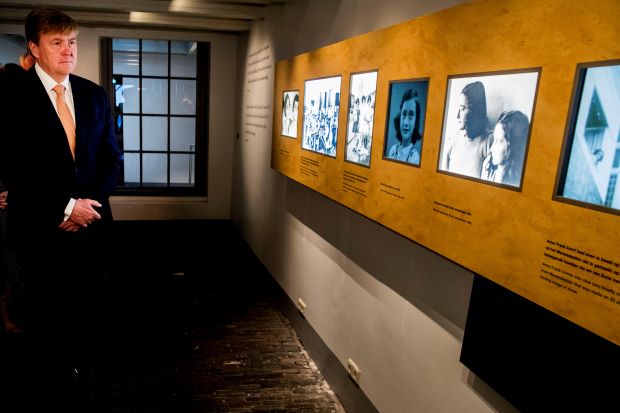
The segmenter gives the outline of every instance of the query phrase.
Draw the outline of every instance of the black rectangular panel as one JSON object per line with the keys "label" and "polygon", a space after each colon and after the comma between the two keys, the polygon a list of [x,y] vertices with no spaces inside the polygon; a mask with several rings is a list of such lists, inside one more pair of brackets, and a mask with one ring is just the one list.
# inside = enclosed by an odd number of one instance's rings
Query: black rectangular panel
{"label": "black rectangular panel", "polygon": [[615,344],[551,312],[481,276],[475,275],[460,360],[464,365],[522,412],[576,411],[597,412],[616,410],[619,406],[617,393],[620,388],[620,348]]}

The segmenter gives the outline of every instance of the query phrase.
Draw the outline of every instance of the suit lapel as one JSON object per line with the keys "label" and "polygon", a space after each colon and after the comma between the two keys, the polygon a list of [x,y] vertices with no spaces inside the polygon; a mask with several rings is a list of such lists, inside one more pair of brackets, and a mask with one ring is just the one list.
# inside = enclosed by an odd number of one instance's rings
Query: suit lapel
{"label": "suit lapel", "polygon": [[62,129],[62,124],[59,119],[52,103],[50,99],[48,91],[47,91],[35,71],[33,67],[30,72],[30,79],[33,90],[32,91],[31,97],[36,99],[37,104],[42,108],[42,114],[44,114],[53,122],[57,122]]}

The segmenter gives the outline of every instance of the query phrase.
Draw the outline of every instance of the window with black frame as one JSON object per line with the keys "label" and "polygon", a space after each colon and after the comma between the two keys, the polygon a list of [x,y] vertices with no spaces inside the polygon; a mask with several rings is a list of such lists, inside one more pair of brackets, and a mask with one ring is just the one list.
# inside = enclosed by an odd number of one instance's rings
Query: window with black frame
{"label": "window with black frame", "polygon": [[209,44],[194,41],[158,40],[127,38],[113,38],[103,40],[104,83],[107,87],[112,101],[117,136],[124,155],[122,177],[117,188],[117,194],[186,195],[206,195],[206,171],[208,124],[208,86]]}

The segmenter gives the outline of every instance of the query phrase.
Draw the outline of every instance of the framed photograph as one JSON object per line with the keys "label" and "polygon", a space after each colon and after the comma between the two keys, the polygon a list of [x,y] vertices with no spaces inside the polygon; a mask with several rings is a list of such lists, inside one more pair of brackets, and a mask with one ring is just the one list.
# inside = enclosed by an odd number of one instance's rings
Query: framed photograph
{"label": "framed photograph", "polygon": [[505,187],[511,189],[520,190],[526,161],[526,157],[540,73],[540,68],[454,76],[448,76],[441,145],[438,167],[438,171]]}
{"label": "framed photograph", "polygon": [[617,181],[620,170],[620,59],[606,62],[583,63],[577,66],[571,104],[569,112],[554,199],[568,202],[620,215],[620,186]]}
{"label": "framed photograph", "polygon": [[302,143],[302,149],[304,149],[323,154],[332,157],[336,157],[340,97],[341,75],[337,76],[306,80],[304,88],[304,109]]}
{"label": "framed photograph", "polygon": [[297,138],[297,134],[299,103],[299,90],[292,90],[283,92],[282,116],[282,128],[281,135],[293,138]]}
{"label": "framed photograph", "polygon": [[429,82],[428,77],[424,79],[391,81],[389,85],[388,110],[387,114],[383,154],[383,159],[411,165],[419,166],[421,158]]}
{"label": "framed photograph", "polygon": [[366,166],[370,165],[372,141],[377,79],[377,70],[367,72],[351,74],[350,84],[349,101],[346,144],[345,155],[345,161],[347,161]]}

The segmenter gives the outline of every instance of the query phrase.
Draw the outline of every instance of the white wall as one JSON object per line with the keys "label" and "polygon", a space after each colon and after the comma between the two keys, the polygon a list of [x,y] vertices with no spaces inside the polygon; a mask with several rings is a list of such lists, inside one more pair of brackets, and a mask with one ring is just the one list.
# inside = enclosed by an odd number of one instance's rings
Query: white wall
{"label": "white wall", "polygon": [[381,412],[513,412],[514,408],[460,364],[459,358],[473,275],[455,264],[276,172],[270,167],[271,119],[266,132],[249,134],[245,125],[248,105],[273,105],[273,69],[269,74],[270,87],[253,88],[248,81],[248,56],[266,47],[271,51],[271,63],[356,35],[424,14],[460,3],[456,1],[416,1],[292,0],[288,6],[273,8],[266,20],[254,23],[246,45],[240,41],[239,108],[237,127],[240,137],[236,140],[233,191],[233,219],[259,257],[294,303],[299,297],[307,304],[306,319],[344,366],[351,357],[361,369],[360,387]]}
{"label": "white wall", "polygon": [[[182,33],[167,31],[134,30],[119,28],[111,29],[80,27],[78,39],[78,64],[74,73],[99,83],[100,77],[100,48],[99,43],[101,37],[123,37],[176,40],[190,40],[211,42],[211,55],[209,127],[208,184],[208,197],[136,197],[116,196],[111,198],[114,216],[116,220],[151,219],[229,219],[231,208],[231,193],[236,101],[235,97],[238,36],[233,34],[222,34]],[[0,24],[0,32],[23,34],[23,26]]]}

